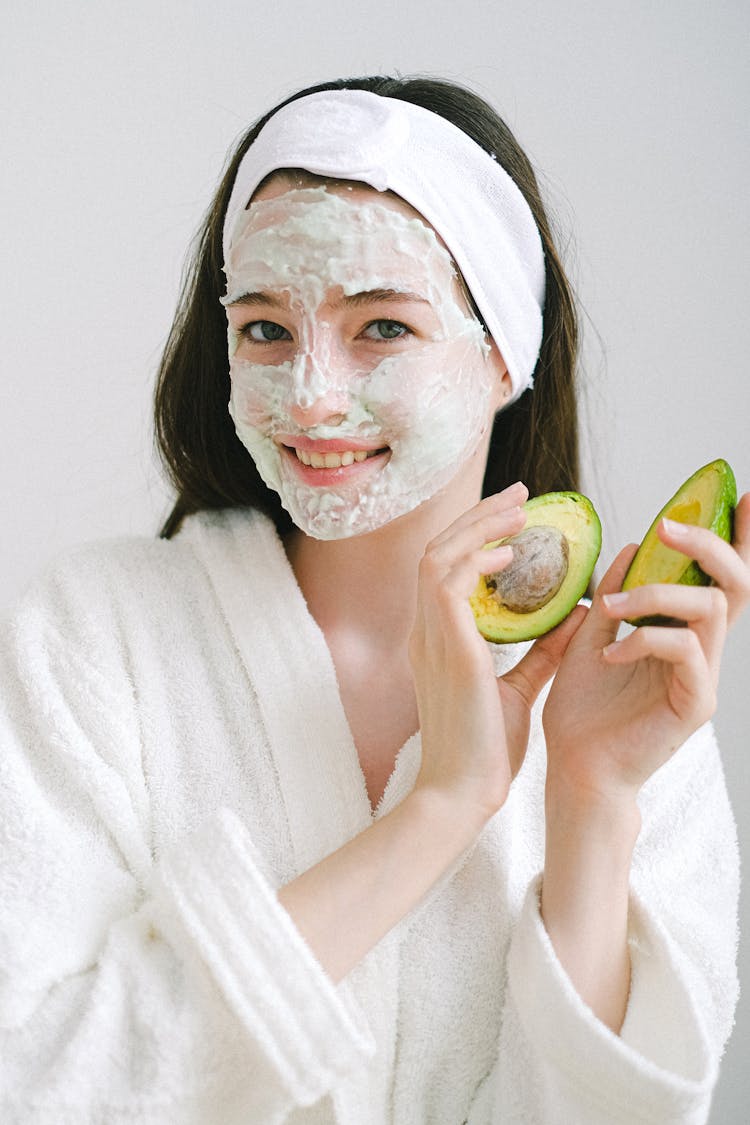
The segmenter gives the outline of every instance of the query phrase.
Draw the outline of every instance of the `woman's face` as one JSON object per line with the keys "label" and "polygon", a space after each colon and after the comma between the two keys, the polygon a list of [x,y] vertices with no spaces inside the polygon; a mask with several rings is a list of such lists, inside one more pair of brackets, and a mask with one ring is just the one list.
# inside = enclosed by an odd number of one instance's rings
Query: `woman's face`
{"label": "woman's face", "polygon": [[251,454],[265,483],[277,492],[298,528],[318,539],[338,539],[372,531],[413,510],[453,480],[484,439],[499,403],[504,364],[485,341],[483,330],[466,305],[451,258],[431,227],[402,199],[361,186],[293,187],[278,177],[258,192],[237,226],[227,264],[227,308],[231,386],[230,411],[239,436]]}

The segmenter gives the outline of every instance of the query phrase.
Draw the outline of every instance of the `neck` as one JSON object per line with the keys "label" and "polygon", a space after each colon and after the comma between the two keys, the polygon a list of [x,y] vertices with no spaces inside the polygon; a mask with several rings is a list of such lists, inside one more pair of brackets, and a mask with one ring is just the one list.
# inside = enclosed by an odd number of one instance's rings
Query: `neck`
{"label": "neck", "polygon": [[296,530],[289,536],[285,545],[291,565],[311,613],[324,633],[345,629],[367,635],[388,650],[406,646],[416,615],[418,568],[427,544],[468,508],[479,500],[479,491],[457,497],[450,488],[408,514],[371,533],[346,539],[326,541],[315,540]]}

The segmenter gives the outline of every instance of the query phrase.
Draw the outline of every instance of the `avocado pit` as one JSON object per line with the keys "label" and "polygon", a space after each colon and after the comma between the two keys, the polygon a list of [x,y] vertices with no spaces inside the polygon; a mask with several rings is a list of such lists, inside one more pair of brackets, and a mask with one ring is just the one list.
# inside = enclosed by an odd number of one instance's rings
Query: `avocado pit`
{"label": "avocado pit", "polygon": [[513,549],[513,559],[507,568],[486,577],[486,584],[498,603],[512,612],[520,614],[532,613],[546,605],[559,591],[568,572],[569,558],[569,548],[566,536],[556,527],[542,525],[529,527],[504,542]]}
{"label": "avocado pit", "polygon": [[601,524],[591,501],[580,493],[569,491],[543,494],[528,500],[523,507],[526,520],[524,529],[516,536],[485,544],[488,550],[507,543],[513,548],[513,557],[508,567],[487,577],[480,575],[475,589],[469,600],[480,633],[490,642],[501,644],[532,640],[552,630],[572,611],[587,589],[601,546]]}

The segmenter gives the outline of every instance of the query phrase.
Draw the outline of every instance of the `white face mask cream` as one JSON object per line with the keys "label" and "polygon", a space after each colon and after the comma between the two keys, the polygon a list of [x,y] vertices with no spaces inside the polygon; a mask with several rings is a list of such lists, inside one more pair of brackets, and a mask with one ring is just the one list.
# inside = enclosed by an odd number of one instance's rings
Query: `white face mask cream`
{"label": "white face mask cream", "polygon": [[317,539],[343,538],[372,531],[411,511],[444,487],[476,450],[489,424],[492,389],[497,378],[481,325],[464,307],[451,258],[431,228],[400,202],[371,202],[364,192],[301,188],[254,202],[238,223],[226,264],[231,386],[230,412],[240,438],[252,456],[266,485],[278,492],[296,526]]}

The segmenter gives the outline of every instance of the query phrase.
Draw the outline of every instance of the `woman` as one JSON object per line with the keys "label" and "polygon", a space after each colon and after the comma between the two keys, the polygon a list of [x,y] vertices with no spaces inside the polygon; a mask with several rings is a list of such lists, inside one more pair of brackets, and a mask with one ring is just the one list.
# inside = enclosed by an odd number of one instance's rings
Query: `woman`
{"label": "woman", "polygon": [[[717,584],[712,588],[649,587],[618,594],[633,547],[618,554],[591,604],[525,652],[484,644],[467,604],[479,574],[507,566],[512,552],[483,545],[521,530],[527,493],[576,486],[574,311],[530,168],[507,129],[478,98],[447,83],[368,78],[305,91],[261,121],[241,143],[209,214],[191,283],[167,348],[157,395],[158,432],[179,493],[163,539],[88,548],[58,565],[15,612],[4,657],[2,928],[3,1107],[6,1121],[273,1122],[704,1122],[735,1003],[736,841],[709,719],[726,627],[750,597],[750,499],[738,505],[734,547],[701,530],[663,525],[662,540],[696,558]],[[686,628],[640,629],[616,641],[622,619],[657,612],[682,619]]]}

